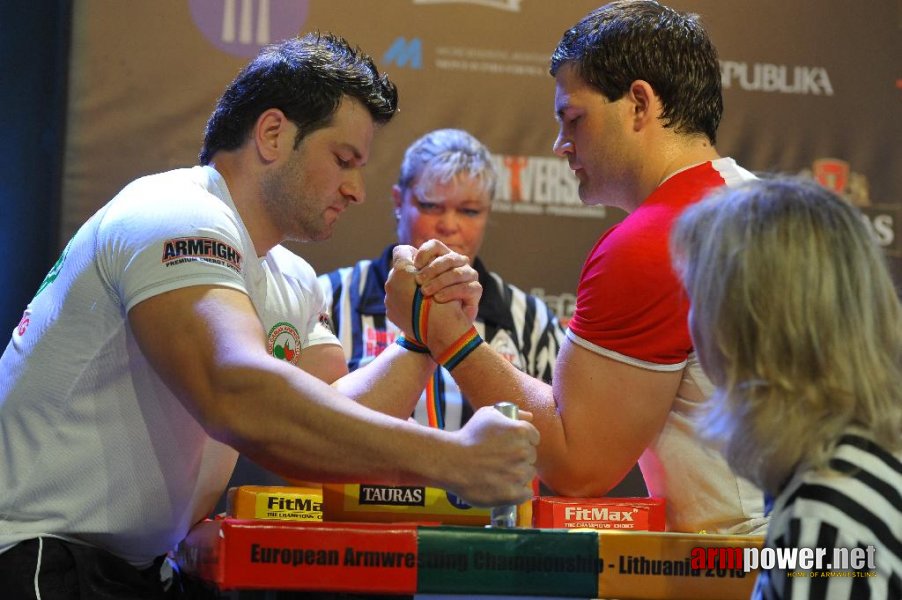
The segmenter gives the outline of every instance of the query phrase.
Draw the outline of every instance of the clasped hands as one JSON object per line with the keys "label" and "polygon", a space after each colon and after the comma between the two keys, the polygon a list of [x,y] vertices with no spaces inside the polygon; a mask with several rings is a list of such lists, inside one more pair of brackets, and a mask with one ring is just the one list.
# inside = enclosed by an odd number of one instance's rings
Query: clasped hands
{"label": "clasped hands", "polygon": [[408,339],[415,339],[413,324],[413,302],[417,284],[423,296],[431,301],[428,318],[427,335],[424,341],[433,356],[440,354],[471,326],[476,317],[482,291],[477,272],[470,266],[468,257],[452,251],[439,240],[429,240],[418,248],[401,244],[395,248],[393,254],[393,266],[385,286],[386,294],[385,303],[388,318],[400,328]]}
{"label": "clasped hands", "polygon": [[[417,249],[410,246],[399,246],[394,249],[392,270],[386,283],[386,306],[388,318],[403,330],[405,338],[415,339],[414,314],[414,298],[418,284],[423,297],[430,300],[424,343],[435,360],[449,369],[455,368],[439,358],[450,348],[457,348],[462,336],[472,329],[482,291],[477,272],[470,266],[467,257],[452,251],[439,241],[430,240]],[[531,423],[532,413],[521,409],[518,422],[510,420],[488,406],[483,406],[463,428],[452,433],[466,449],[464,457],[454,463],[464,465],[464,476],[459,483],[449,487],[476,507],[520,502],[532,496],[539,433]]]}

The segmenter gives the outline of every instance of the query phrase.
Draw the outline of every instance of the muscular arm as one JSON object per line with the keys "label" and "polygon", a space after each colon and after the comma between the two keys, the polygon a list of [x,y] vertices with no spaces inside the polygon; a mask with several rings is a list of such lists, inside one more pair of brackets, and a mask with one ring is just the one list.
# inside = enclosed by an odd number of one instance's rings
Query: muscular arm
{"label": "muscular arm", "polygon": [[299,366],[307,372],[332,385],[344,395],[371,409],[400,418],[406,418],[410,416],[421,393],[435,368],[435,364],[428,355],[409,352],[396,345],[392,345],[364,367],[349,374],[342,347],[332,344],[320,344],[306,349],[302,352]]}
{"label": "muscular arm", "polygon": [[318,344],[302,350],[298,364],[301,369],[327,383],[332,383],[344,376],[348,373],[348,369],[341,346],[334,344]]}
{"label": "muscular arm", "polygon": [[423,390],[427,384],[435,368],[435,363],[428,354],[421,354],[407,351],[396,344],[392,344],[369,363],[343,377],[334,384],[339,391],[371,409],[400,418],[409,418]]}
{"label": "muscular arm", "polygon": [[558,493],[571,496],[600,496],[613,488],[627,473],[664,425],[679,382],[679,373],[659,373],[632,366],[601,356],[565,340],[558,358],[553,388],[517,370],[483,343],[477,351],[454,370],[454,377],[474,406],[482,406],[502,400],[513,400],[534,414],[534,424],[542,435],[537,464],[539,475],[546,484]]}
{"label": "muscular arm", "polygon": [[[343,394],[374,410],[400,418],[409,417],[435,369],[436,365],[429,355],[410,352],[395,344],[391,344],[373,360],[351,373],[342,375],[333,385]],[[469,265],[465,256],[450,252],[443,248],[444,254],[430,265],[425,290],[437,300],[462,304],[470,319],[474,318],[481,293],[477,274]],[[345,357],[339,347],[330,345],[329,359],[345,362]],[[436,240],[430,240],[423,245],[428,249],[441,244]],[[409,312],[400,319],[408,323],[411,318]],[[328,370],[322,364],[319,370]]]}
{"label": "muscular arm", "polygon": [[298,365],[305,371],[328,383],[344,395],[373,410],[402,419],[409,417],[435,368],[435,364],[427,354],[419,354],[405,350],[396,344],[392,344],[366,366],[349,373],[343,350],[335,344],[320,344],[303,350]]}
{"label": "muscular arm", "polygon": [[[505,400],[514,402],[534,415],[533,422],[542,435],[537,467],[542,480],[558,493],[574,496],[595,496],[604,494],[618,483],[662,429],[680,381],[680,372],[656,372],[636,367],[601,356],[565,340],[556,364],[553,387],[517,370],[485,344],[481,345],[453,371],[453,376],[470,402],[477,408]],[[430,347],[437,356],[469,327],[469,321],[461,312],[448,305],[434,304],[430,316]],[[402,290],[413,285],[402,270],[398,270],[387,284],[401,297]]]}
{"label": "muscular arm", "polygon": [[[287,477],[326,481],[351,480],[406,484],[417,483],[443,487],[485,503],[497,502],[501,496],[526,497],[530,455],[528,439],[538,440],[529,426],[513,430],[487,412],[481,423],[493,431],[474,429],[461,435],[425,428],[366,409],[306,372],[268,355],[264,342],[265,336],[250,300],[239,291],[211,286],[195,286],[164,293],[139,303],[129,312],[129,323],[141,350],[164,381],[211,437],[230,445],[263,466]],[[483,478],[497,476],[500,464],[488,465],[479,446],[488,439],[467,439],[474,434],[486,433],[518,468],[507,474],[507,483],[482,495],[476,486],[492,485]],[[210,340],[201,349],[185,340]]]}

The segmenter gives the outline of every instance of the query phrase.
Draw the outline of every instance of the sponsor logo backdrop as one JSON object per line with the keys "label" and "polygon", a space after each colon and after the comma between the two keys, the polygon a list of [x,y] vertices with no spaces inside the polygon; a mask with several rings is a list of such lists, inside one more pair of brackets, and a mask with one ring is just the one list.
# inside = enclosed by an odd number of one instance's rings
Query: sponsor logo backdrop
{"label": "sponsor logo backdrop", "polygon": [[[502,180],[482,255],[491,268],[526,290],[543,289],[553,308],[569,314],[582,261],[600,233],[623,216],[618,210],[582,207],[576,195],[576,183],[566,164],[550,152],[556,129],[552,108],[554,84],[547,72],[548,58],[561,33],[601,1],[487,0],[191,0],[184,2],[123,2],[116,0],[83,0],[75,4],[60,249],[77,227],[133,177],[195,163],[205,121],[223,87],[261,46],[284,37],[315,30],[334,31],[366,50],[399,86],[401,111],[393,123],[377,134],[367,175],[368,201],[345,214],[331,241],[293,247],[321,273],[376,254],[395,237],[389,192],[406,145],[424,132],[439,127],[462,127],[480,137],[493,152]],[[809,174],[863,208],[899,279],[902,275],[902,243],[899,239],[902,202],[901,56],[902,6],[897,0],[872,0],[860,3],[832,0],[738,2],[673,0],[671,6],[700,13],[717,45],[722,63],[726,111],[719,135],[719,150],[752,170]]]}

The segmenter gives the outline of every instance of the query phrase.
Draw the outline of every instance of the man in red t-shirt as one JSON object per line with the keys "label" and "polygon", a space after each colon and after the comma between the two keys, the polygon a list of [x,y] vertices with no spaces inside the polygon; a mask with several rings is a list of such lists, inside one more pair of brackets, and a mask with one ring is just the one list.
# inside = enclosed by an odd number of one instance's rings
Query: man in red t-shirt
{"label": "man in red t-shirt", "polygon": [[[761,491],[732,473],[719,452],[697,436],[692,414],[713,390],[696,359],[687,324],[689,303],[670,265],[668,242],[672,222],[681,211],[713,188],[754,177],[731,159],[720,157],[714,146],[722,105],[719,65],[714,47],[696,15],[680,13],[650,0],[615,2],[593,11],[565,34],[551,58],[551,72],[556,81],[555,108],[560,127],[553,150],[568,161],[578,179],[582,202],[620,207],[629,215],[601,237],[585,263],[579,284],[576,311],[558,358],[553,387],[523,376],[466,332],[470,324],[452,306],[433,304],[429,321],[437,323],[427,342],[434,358],[454,364],[452,373],[469,399],[480,406],[507,399],[532,412],[542,436],[537,464],[542,480],[557,493],[572,496],[600,496],[612,489],[638,460],[651,496],[666,497],[669,530],[743,533],[762,532],[766,525]],[[432,253],[400,249],[395,255],[397,267],[427,265]],[[398,270],[388,285],[411,296],[411,278]]]}

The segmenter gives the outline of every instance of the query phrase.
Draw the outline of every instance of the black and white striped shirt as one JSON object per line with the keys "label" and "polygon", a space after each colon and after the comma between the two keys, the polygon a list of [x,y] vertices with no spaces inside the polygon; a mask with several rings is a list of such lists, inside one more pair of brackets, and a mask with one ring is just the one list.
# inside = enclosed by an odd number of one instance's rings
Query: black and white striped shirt
{"label": "black and white striped shirt", "polygon": [[759,573],[753,598],[873,599],[902,600],[902,463],[900,454],[893,455],[860,433],[850,431],[840,439],[829,465],[839,474],[804,471],[795,474],[776,500],[766,537],[765,548],[827,548],[826,562],[832,560],[833,548],[864,548],[873,545],[876,569],[810,572],[789,572],[777,568]]}
{"label": "black and white striped shirt", "polygon": [[[473,265],[483,289],[475,325],[485,342],[521,370],[547,382],[551,380],[557,353],[563,340],[563,331],[556,317],[544,302],[503,281],[497,274],[488,271],[477,257]],[[335,332],[342,344],[349,367],[352,371],[370,362],[402,332],[387,319],[384,303],[384,285],[391,267],[393,246],[389,246],[378,259],[361,261],[352,267],[343,268],[318,277],[328,302],[331,297],[331,317]],[[448,371],[439,368],[441,375],[436,381],[437,398],[445,430],[457,430],[472,416],[472,410]],[[428,424],[424,392],[413,415],[420,423]]]}

